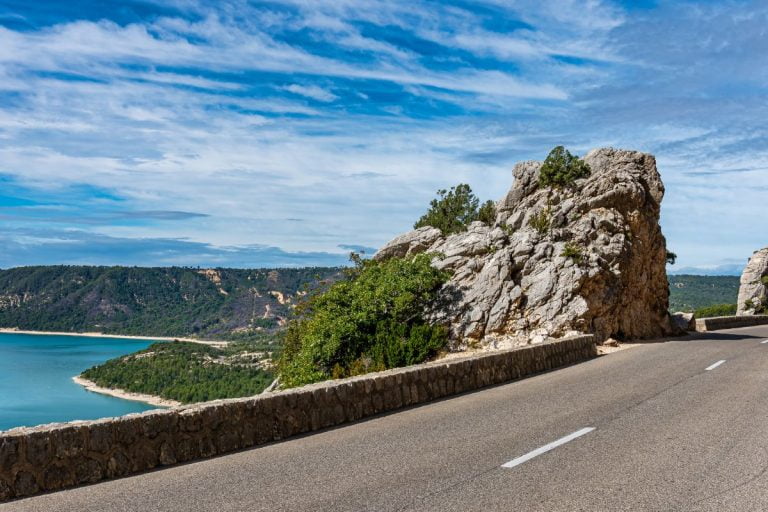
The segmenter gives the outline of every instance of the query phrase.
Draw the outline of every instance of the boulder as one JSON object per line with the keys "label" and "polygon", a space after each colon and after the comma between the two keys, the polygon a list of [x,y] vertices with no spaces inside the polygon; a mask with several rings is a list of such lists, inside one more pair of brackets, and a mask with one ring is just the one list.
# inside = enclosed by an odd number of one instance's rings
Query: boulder
{"label": "boulder", "polygon": [[403,257],[412,255],[423,251],[429,248],[435,242],[443,236],[440,230],[429,226],[425,226],[399,236],[394,239],[376,253],[376,257],[380,258]]}
{"label": "boulder", "polygon": [[422,228],[397,237],[374,256],[378,259],[428,252],[434,254],[433,265],[450,270],[453,275],[441,292],[441,300],[430,314],[432,320],[448,326],[455,350],[476,342],[498,348],[540,342],[549,338],[581,333],[595,334],[599,341],[612,337],[620,339],[657,337],[671,332],[668,304],[668,285],[665,268],[667,247],[659,225],[660,206],[664,189],[653,155],[638,152],[599,148],[587,154],[585,161],[592,167],[590,175],[565,188],[543,187],[538,184],[540,162],[527,161],[514,166],[514,186],[497,204],[497,217],[491,227],[475,221],[466,232],[445,236],[435,228]]}
{"label": "boulder", "polygon": [[677,312],[673,314],[672,313],[671,318],[672,326],[676,329],[682,332],[691,331],[696,331],[696,321],[694,313],[686,312]]}
{"label": "boulder", "polygon": [[768,247],[755,252],[750,259],[741,276],[739,292],[737,302],[737,315],[752,315],[765,313],[768,308]]}

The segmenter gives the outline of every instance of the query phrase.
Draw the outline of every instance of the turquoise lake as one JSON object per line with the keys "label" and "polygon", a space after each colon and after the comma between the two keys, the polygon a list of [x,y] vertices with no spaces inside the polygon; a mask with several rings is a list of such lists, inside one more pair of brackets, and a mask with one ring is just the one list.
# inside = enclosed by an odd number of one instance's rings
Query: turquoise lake
{"label": "turquoise lake", "polygon": [[46,423],[90,419],[127,414],[157,408],[140,402],[124,400],[86,391],[72,381],[72,377],[80,374],[83,370],[112,358],[146,348],[153,341],[71,336],[11,334],[0,333],[0,431],[20,426],[32,426]]}

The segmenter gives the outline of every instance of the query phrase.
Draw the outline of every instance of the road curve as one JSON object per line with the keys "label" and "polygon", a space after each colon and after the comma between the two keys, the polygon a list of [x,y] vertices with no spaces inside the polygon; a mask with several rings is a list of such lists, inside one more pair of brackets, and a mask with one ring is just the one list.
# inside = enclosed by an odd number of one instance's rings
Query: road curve
{"label": "road curve", "polygon": [[0,505],[0,512],[99,511],[468,511],[475,510],[576,511],[667,510],[722,511],[768,510],[768,342],[768,325],[710,333],[696,338],[647,344],[528,379],[366,420],[361,422],[225,456]]}

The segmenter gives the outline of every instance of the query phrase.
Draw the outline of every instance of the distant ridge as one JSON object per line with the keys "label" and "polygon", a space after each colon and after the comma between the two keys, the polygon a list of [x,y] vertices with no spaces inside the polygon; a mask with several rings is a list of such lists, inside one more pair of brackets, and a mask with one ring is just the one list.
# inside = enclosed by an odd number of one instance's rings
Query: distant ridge
{"label": "distant ridge", "polygon": [[721,265],[713,267],[685,267],[677,269],[668,269],[667,271],[668,275],[689,275],[712,276],[740,276],[744,268],[745,264],[729,264],[727,265]]}
{"label": "distant ridge", "polygon": [[300,295],[340,276],[340,268],[323,267],[264,269],[203,269],[174,267],[162,268],[72,266],[36,266],[0,270],[0,327],[42,331],[87,332],[149,336],[194,337],[220,339],[247,339],[273,333],[284,324]]}

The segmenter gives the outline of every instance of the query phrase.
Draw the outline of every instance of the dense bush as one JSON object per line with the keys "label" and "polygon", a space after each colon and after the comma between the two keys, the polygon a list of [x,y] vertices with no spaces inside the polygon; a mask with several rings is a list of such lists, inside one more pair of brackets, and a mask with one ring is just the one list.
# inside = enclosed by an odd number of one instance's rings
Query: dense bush
{"label": "dense bush", "polygon": [[347,279],[335,283],[324,293],[313,296],[299,307],[298,317],[290,322],[285,338],[284,349],[279,365],[281,385],[291,387],[322,380],[342,377],[422,362],[434,354],[447,343],[446,328],[430,325],[425,319],[426,310],[435,302],[439,290],[448,277],[447,273],[430,266],[431,255],[422,254],[407,259],[391,259],[383,262],[355,259],[356,266],[349,270]]}
{"label": "dense bush", "polygon": [[698,318],[703,318],[723,316],[732,316],[736,314],[737,308],[737,304],[719,304],[716,305],[700,308],[695,311],[695,316]]}
{"label": "dense bush", "polygon": [[562,146],[557,146],[549,153],[541,167],[539,179],[540,186],[548,186],[563,187],[572,185],[578,179],[589,176],[591,171],[588,165],[581,159],[573,155]]}
{"label": "dense bush", "polygon": [[441,230],[444,235],[465,231],[470,223],[474,221],[480,221],[490,225],[495,221],[496,211],[494,202],[489,200],[481,205],[478,199],[467,184],[460,184],[448,190],[443,189],[436,191],[439,197],[431,201],[429,210],[413,225],[415,229],[426,226],[430,226]]}

